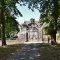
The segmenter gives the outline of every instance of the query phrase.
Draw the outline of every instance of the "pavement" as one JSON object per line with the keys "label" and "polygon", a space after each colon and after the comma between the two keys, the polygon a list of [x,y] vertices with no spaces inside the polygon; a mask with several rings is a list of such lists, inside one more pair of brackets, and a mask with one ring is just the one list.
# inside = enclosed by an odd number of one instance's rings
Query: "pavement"
{"label": "pavement", "polygon": [[33,43],[28,43],[30,44],[26,44],[23,48],[13,55],[7,58],[6,60],[38,60],[38,58],[40,55],[38,52],[38,48],[36,46],[39,44],[35,43],[31,44]]}

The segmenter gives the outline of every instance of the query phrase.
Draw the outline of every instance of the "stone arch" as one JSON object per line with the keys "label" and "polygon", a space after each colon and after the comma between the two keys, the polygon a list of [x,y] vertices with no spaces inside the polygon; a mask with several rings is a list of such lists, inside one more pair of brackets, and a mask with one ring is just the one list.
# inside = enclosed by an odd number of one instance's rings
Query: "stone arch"
{"label": "stone arch", "polygon": [[30,23],[28,24],[29,30],[29,34],[28,32],[29,38],[30,39],[35,39],[39,40],[39,34],[38,25],[35,23]]}

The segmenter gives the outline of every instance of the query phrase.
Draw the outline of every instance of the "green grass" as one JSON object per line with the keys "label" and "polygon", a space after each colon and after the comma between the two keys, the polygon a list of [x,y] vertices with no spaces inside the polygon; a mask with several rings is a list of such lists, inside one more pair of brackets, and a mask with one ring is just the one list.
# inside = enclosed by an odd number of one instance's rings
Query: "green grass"
{"label": "green grass", "polygon": [[9,45],[5,47],[0,47],[0,60],[6,60],[4,59],[11,55],[13,54],[23,47],[23,44],[17,44],[13,45]]}
{"label": "green grass", "polygon": [[40,56],[38,60],[60,60],[60,44],[55,45],[45,44],[40,44],[36,47],[38,47],[38,50],[40,54]]}

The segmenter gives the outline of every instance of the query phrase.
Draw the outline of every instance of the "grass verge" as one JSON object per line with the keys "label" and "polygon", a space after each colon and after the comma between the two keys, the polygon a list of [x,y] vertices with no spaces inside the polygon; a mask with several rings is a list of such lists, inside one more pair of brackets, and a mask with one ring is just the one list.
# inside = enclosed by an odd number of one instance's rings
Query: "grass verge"
{"label": "grass verge", "polygon": [[4,47],[0,47],[0,60],[4,60],[8,57],[13,54],[16,54],[14,53],[20,50],[18,49],[20,49],[25,45],[21,44],[15,44],[13,45],[9,45]]}
{"label": "grass verge", "polygon": [[40,56],[38,60],[60,60],[60,44],[55,45],[45,44],[40,44],[37,46]]}

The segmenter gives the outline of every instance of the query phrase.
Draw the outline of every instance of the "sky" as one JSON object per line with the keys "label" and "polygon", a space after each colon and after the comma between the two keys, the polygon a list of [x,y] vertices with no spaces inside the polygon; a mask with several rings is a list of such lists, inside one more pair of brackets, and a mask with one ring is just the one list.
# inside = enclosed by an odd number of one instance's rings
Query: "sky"
{"label": "sky", "polygon": [[24,17],[19,17],[21,16],[17,17],[16,21],[17,20],[20,24],[24,23],[24,21],[30,21],[31,18],[34,18],[36,20],[34,21],[39,21],[40,14],[38,10],[35,9],[33,13],[30,9],[29,10],[27,6],[22,6],[22,7],[18,5],[17,4],[18,9],[19,9],[23,16]]}

